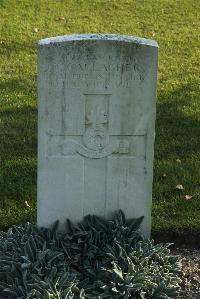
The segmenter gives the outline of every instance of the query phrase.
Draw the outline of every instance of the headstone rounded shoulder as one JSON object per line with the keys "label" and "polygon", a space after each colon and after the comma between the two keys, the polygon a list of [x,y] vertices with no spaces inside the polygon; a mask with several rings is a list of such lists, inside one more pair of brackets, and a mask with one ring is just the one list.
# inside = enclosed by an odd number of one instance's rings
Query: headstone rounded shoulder
{"label": "headstone rounded shoulder", "polygon": [[145,216],[141,231],[148,237],[150,233],[151,221],[151,200],[152,186],[155,108],[158,46],[156,42],[151,40],[121,35],[107,34],[85,34],[81,35],[67,35],[44,39],[39,42],[38,75],[38,109],[39,113],[38,122],[38,225],[45,226],[50,226],[56,219],[60,220],[62,230],[67,217],[76,222],[81,220],[85,214],[95,214],[107,217],[115,210],[122,209],[125,213],[127,218]]}

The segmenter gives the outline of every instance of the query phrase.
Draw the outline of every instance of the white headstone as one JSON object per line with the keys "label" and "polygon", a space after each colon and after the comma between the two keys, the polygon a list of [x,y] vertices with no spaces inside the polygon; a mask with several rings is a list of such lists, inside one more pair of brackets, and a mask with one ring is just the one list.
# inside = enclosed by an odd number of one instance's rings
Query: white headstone
{"label": "white headstone", "polygon": [[64,227],[67,217],[75,222],[80,221],[84,215],[91,214],[108,217],[115,211],[122,208],[127,218],[145,216],[142,228],[144,235],[149,236],[151,225],[151,210],[153,158],[156,84],[158,47],[156,41],[125,36],[96,34],[90,35],[74,35],[43,39],[39,43],[39,88],[39,109],[38,168],[38,225],[49,227],[55,220],[60,219],[60,229]]}

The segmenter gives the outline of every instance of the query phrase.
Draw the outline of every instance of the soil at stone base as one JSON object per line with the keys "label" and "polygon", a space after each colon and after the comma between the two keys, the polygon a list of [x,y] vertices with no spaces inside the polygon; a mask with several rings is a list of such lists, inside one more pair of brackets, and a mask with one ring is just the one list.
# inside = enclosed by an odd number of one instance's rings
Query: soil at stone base
{"label": "soil at stone base", "polygon": [[200,249],[195,249],[189,248],[191,249],[181,248],[175,248],[177,249],[172,249],[171,252],[174,255],[178,255],[180,258],[182,265],[182,275],[181,277],[182,281],[181,286],[181,290],[180,294],[175,298],[180,299],[200,299]]}
{"label": "soil at stone base", "polygon": [[152,232],[151,237],[153,240],[154,238],[155,243],[172,243],[174,244],[174,248],[178,247],[183,248],[191,248],[200,249],[200,232],[186,232],[182,233],[170,232]]}
{"label": "soil at stone base", "polygon": [[200,233],[189,233],[191,232],[179,234],[178,233],[152,233],[152,237],[155,241],[155,243],[175,243],[171,247],[171,255],[179,255],[182,265],[182,274],[181,278],[182,280],[181,287],[181,291],[179,295],[175,299],[200,299]]}

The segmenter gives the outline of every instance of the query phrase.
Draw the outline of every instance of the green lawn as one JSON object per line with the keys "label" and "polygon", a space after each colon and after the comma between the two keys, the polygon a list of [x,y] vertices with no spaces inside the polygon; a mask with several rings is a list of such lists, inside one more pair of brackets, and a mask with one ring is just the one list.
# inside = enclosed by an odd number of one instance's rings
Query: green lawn
{"label": "green lawn", "polygon": [[[158,232],[165,231],[191,231],[195,232],[200,230],[200,113],[199,72],[200,52],[198,48],[199,36],[198,31],[200,26],[198,16],[200,5],[199,0],[134,0],[62,0],[0,0],[0,24],[1,28],[0,41],[0,48],[1,58],[0,63],[1,77],[0,119],[0,226],[4,227],[12,224],[28,221],[35,221],[36,211],[36,171],[37,131],[37,96],[36,92],[37,56],[37,41],[42,38],[59,35],[78,33],[94,33],[99,32],[123,34],[148,38],[157,40],[160,46],[159,61],[158,92],[155,153],[154,174],[153,205],[153,230]],[[184,189],[179,191],[175,187],[179,184],[183,185]],[[191,195],[192,199],[186,200],[184,195]]]}

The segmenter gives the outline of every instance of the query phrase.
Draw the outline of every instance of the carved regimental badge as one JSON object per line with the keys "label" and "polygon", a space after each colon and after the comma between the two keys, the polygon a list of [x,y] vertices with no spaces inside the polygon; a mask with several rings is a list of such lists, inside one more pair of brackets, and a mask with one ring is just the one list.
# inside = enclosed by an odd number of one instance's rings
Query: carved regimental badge
{"label": "carved regimental badge", "polygon": [[132,136],[109,135],[109,120],[110,94],[84,94],[85,104],[85,131],[82,137],[82,142],[71,136],[50,136],[49,141],[48,151],[48,155],[53,156],[61,155],[64,156],[78,154],[85,157],[90,158],[102,158],[108,156],[112,154],[131,154],[130,145]]}

